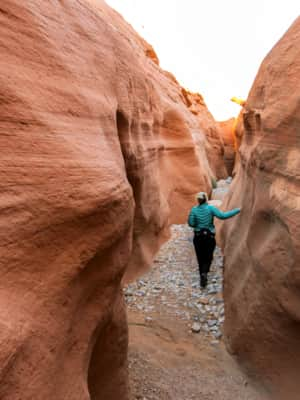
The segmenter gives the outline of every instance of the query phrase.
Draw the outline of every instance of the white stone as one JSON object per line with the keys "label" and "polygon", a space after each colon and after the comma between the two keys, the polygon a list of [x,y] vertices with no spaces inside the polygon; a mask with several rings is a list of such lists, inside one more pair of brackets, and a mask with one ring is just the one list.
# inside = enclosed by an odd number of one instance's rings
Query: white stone
{"label": "white stone", "polygon": [[201,325],[199,323],[195,322],[196,323],[193,323],[191,330],[192,328],[192,332],[197,333],[199,333],[201,329]]}

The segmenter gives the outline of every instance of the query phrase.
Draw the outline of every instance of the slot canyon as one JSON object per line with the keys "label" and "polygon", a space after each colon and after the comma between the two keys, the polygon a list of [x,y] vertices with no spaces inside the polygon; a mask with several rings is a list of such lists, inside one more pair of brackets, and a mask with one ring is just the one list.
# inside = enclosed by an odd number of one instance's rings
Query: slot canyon
{"label": "slot canyon", "polygon": [[[0,143],[1,269],[0,292],[0,400],[190,400],[195,399],[236,400],[299,400],[300,384],[297,380],[300,368],[300,17],[296,20],[263,61],[248,96],[236,120],[216,121],[208,109],[202,95],[185,89],[171,73],[162,69],[154,49],[114,10],[101,0],[67,0],[31,1],[7,0],[0,5]],[[215,285],[209,285],[205,296],[201,294],[187,217],[198,191],[206,191],[224,210],[241,207],[240,217],[217,222],[217,249],[212,270]],[[207,322],[212,331],[196,333],[200,310],[213,314],[219,310],[221,315]],[[182,279],[198,283],[184,296]],[[171,306],[164,299],[163,288],[174,296]],[[188,259],[195,272],[180,272]],[[198,302],[198,314],[188,308],[190,302]],[[167,264],[169,269],[158,278],[160,266]],[[224,323],[223,333],[216,328],[219,317]],[[170,310],[176,302],[178,322]],[[165,279],[166,289],[158,279]]]}

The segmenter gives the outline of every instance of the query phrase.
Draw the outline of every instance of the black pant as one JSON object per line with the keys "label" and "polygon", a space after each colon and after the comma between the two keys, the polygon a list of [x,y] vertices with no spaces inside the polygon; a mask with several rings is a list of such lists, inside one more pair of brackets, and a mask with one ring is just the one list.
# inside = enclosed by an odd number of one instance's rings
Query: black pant
{"label": "black pant", "polygon": [[215,236],[209,229],[203,229],[199,232],[195,232],[193,241],[198,262],[200,275],[204,273],[208,273],[213,259],[213,255],[216,245]]}

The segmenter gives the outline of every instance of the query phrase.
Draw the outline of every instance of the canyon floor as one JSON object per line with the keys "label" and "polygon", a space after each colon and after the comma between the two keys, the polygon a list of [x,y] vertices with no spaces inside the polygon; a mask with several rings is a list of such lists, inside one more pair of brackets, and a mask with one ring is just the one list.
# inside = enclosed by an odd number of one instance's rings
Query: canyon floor
{"label": "canyon floor", "polygon": [[216,249],[207,288],[199,289],[199,275],[192,242],[192,231],[185,225],[173,225],[171,240],[164,245],[156,258],[152,270],[135,282],[124,289],[128,310],[129,334],[129,369],[131,388],[131,400],[190,400],[194,399],[209,400],[262,400],[267,398],[262,389],[258,387],[241,370],[233,358],[226,352],[222,337],[222,327],[224,320],[224,307],[222,295],[223,259],[220,249]]}

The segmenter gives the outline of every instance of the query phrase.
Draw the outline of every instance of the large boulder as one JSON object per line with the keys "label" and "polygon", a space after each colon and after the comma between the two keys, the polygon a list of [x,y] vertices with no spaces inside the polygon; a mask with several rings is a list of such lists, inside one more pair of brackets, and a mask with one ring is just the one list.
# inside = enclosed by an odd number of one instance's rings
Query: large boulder
{"label": "large boulder", "polygon": [[225,330],[229,348],[250,368],[268,383],[273,391],[273,398],[295,400],[299,398],[300,386],[299,376],[300,366],[300,165],[300,115],[299,111],[300,97],[300,18],[298,18],[289,30],[267,56],[261,66],[237,125],[239,144],[239,161],[226,208],[241,206],[242,210],[240,216],[223,224],[222,234],[225,245],[225,309],[226,313]]}
{"label": "large boulder", "polygon": [[[8,0],[1,4],[0,17],[0,123],[1,161],[0,166],[1,246],[0,317],[1,331],[0,352],[0,400],[83,400],[87,399],[124,400],[128,398],[126,365],[127,337],[126,315],[120,282],[139,273],[150,264],[153,256],[167,235],[170,222],[181,222],[185,220],[195,192],[199,190],[211,191],[211,176],[222,169],[222,143],[215,134],[216,168],[209,159],[206,150],[206,127],[199,124],[199,115],[194,115],[187,105],[180,86],[170,75],[159,68],[157,56],[151,47],[142,40],[122,18],[102,1],[74,0],[25,1]],[[214,123],[210,118],[211,130]]]}

